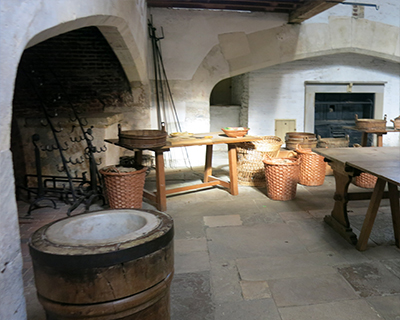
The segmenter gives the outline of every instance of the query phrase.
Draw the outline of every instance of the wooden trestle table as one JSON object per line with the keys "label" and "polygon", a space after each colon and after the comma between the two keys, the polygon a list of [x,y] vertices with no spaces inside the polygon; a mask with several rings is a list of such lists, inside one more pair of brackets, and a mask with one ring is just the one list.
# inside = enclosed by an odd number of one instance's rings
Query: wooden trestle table
{"label": "wooden trestle table", "polygon": [[[388,184],[388,190],[387,194],[390,204],[396,246],[400,248],[400,218],[399,195],[398,185],[400,187],[400,147],[371,147],[367,148],[333,148],[329,149],[315,148],[313,151],[325,157],[325,161],[329,163],[332,168],[335,179],[336,187],[334,198],[335,202],[331,215],[325,216],[325,222],[352,244],[356,244],[356,248],[361,251],[367,248],[368,239],[370,235],[384,191],[386,184]],[[370,198],[370,202],[358,240],[356,236],[351,229],[347,213],[347,204],[349,200],[357,200],[366,199],[366,193],[348,193],[348,187],[353,177],[358,175],[362,172],[370,173],[378,178],[372,193],[369,193],[367,199]]]}
{"label": "wooden trestle table", "polygon": [[[215,132],[211,133],[204,133],[196,134],[188,138],[181,138],[177,137],[171,138],[167,138],[167,142],[166,146],[155,148],[133,148],[126,145],[120,144],[118,139],[107,139],[104,141],[130,150],[135,151],[135,158],[138,163],[142,163],[142,150],[150,150],[155,153],[156,169],[156,192],[150,192],[144,189],[144,197],[155,203],[158,210],[162,211],[166,211],[167,207],[166,200],[166,196],[172,194],[186,191],[193,190],[220,185],[228,189],[232,195],[238,195],[237,160],[236,143],[249,142],[262,139],[262,137],[252,136],[247,136],[235,138],[227,137],[223,132]],[[166,189],[164,163],[163,153],[173,148],[195,146],[202,146],[206,145],[206,150],[204,174],[203,183],[176,188]],[[228,148],[229,172],[230,181],[225,181],[213,176],[212,175],[212,162],[213,144],[227,144]]]}
{"label": "wooden trestle table", "polygon": [[376,145],[379,147],[383,147],[383,135],[388,133],[391,132],[396,132],[400,133],[400,130],[397,130],[393,128],[387,127],[384,129],[376,129],[372,128],[368,129],[360,129],[353,126],[345,126],[342,128],[362,132],[361,143],[362,148],[367,146],[368,138],[368,134],[375,134],[377,137]]}

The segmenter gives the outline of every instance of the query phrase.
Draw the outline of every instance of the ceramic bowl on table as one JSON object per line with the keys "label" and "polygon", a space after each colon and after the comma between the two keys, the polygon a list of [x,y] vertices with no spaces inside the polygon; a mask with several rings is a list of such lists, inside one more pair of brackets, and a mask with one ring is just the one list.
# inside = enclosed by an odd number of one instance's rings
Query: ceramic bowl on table
{"label": "ceramic bowl on table", "polygon": [[241,127],[226,127],[221,129],[228,137],[242,137],[246,135],[249,130],[249,128]]}

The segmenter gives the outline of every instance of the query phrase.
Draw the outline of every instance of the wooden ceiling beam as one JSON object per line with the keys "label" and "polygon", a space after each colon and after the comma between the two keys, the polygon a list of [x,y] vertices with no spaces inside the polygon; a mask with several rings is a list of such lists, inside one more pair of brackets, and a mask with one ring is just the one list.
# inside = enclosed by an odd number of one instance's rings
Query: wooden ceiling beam
{"label": "wooden ceiling beam", "polygon": [[288,13],[293,10],[297,8],[299,4],[305,0],[274,1],[258,0],[245,1],[243,0],[220,0],[216,1],[208,0],[185,0],[147,0],[149,7],[166,7],[189,8],[214,9],[246,10],[247,11],[271,11],[284,12]]}
{"label": "wooden ceiling beam", "polygon": [[246,0],[147,0],[149,7],[169,7],[195,9],[226,10],[272,12],[287,13],[289,16],[289,23],[300,23],[346,0],[336,0],[339,2],[325,2],[328,0]]}
{"label": "wooden ceiling beam", "polygon": [[296,9],[289,14],[289,23],[298,24],[324,11],[346,0],[340,0],[336,3],[330,3],[325,0],[307,0],[297,9]]}

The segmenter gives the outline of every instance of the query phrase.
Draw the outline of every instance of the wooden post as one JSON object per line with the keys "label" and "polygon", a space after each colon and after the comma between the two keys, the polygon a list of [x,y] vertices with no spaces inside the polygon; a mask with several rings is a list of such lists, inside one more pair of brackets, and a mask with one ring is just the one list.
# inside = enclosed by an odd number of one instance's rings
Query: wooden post
{"label": "wooden post", "polygon": [[229,164],[230,184],[230,193],[233,195],[238,195],[238,187],[237,166],[237,156],[236,145],[234,144],[228,144],[228,154]]}
{"label": "wooden post", "polygon": [[213,175],[212,174],[212,161],[213,149],[213,145],[206,145],[206,157],[205,161],[204,178],[204,182],[208,182],[209,180],[209,176]]}
{"label": "wooden post", "polygon": [[166,195],[165,174],[164,164],[163,151],[161,150],[157,150],[155,151],[156,157],[156,189],[157,187],[156,195],[157,209],[161,211],[166,211],[167,207],[166,202]]}

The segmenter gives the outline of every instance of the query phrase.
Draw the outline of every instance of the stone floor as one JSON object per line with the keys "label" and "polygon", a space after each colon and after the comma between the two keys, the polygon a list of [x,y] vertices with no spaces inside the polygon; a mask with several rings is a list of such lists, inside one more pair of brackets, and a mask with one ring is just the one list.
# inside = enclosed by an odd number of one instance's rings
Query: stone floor
{"label": "stone floor", "polygon": [[[307,187],[298,185],[296,199],[289,201],[272,201],[266,195],[266,188],[239,186],[239,195],[233,196],[223,189],[217,187],[168,197],[167,212],[174,218],[175,232],[175,273],[171,289],[172,320],[310,320],[370,320],[375,319],[400,320],[400,250],[395,247],[390,212],[387,201],[383,201],[366,251],[360,252],[344,240],[323,222],[323,217],[331,212],[333,204],[334,181],[332,176],[327,176],[323,185],[318,187]],[[46,317],[36,299],[32,268],[27,245],[29,237],[38,227],[56,219],[65,217],[67,207],[62,205],[59,209],[45,208],[34,210],[31,219],[20,219],[21,241],[24,260],[24,278],[29,320],[42,320]],[[191,183],[202,178],[200,170],[171,170],[167,170],[167,186]],[[368,203],[364,200],[349,203],[349,216],[354,232],[359,233]],[[215,171],[215,175],[227,176],[228,167],[222,163]],[[151,173],[146,180],[147,188],[154,188],[154,177]],[[19,202],[20,217],[25,214],[28,204]],[[150,204],[144,203],[143,208],[153,208]],[[74,214],[84,211],[79,208]],[[99,209],[96,205],[91,210]]]}

